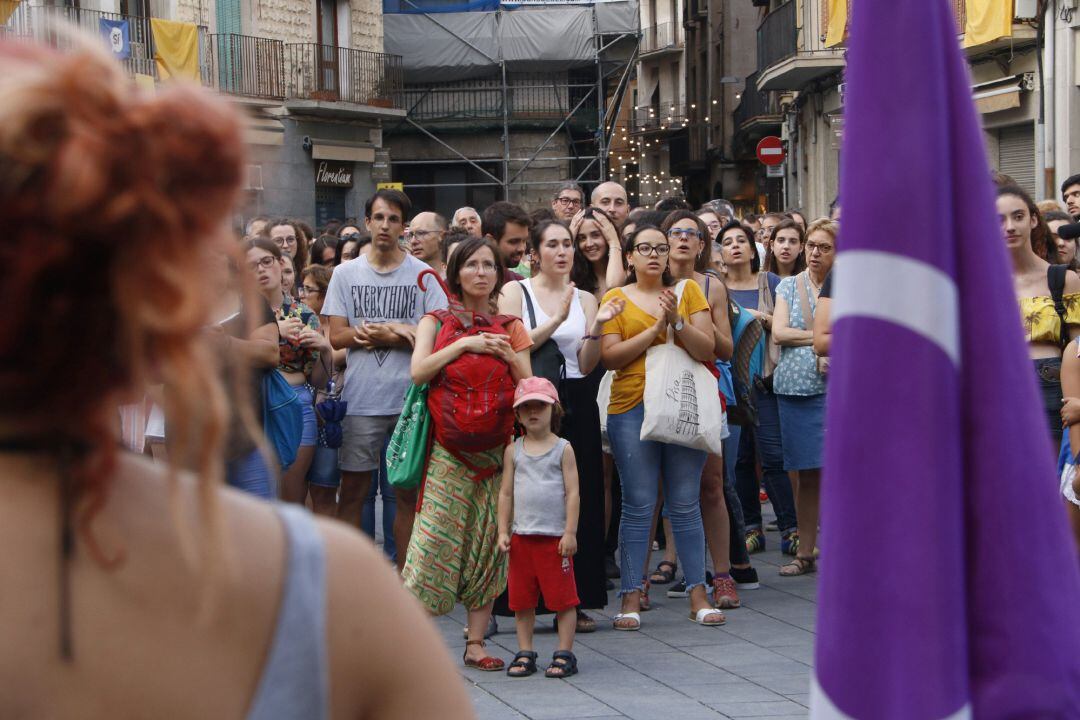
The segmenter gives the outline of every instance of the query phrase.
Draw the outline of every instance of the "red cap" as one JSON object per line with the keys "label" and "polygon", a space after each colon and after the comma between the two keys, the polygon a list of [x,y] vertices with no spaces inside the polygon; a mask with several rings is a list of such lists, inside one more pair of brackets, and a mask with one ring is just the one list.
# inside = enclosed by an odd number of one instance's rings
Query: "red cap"
{"label": "red cap", "polygon": [[553,384],[544,377],[530,377],[521,379],[516,387],[513,406],[515,408],[527,401],[538,400],[550,404],[556,404],[559,399],[558,394]]}

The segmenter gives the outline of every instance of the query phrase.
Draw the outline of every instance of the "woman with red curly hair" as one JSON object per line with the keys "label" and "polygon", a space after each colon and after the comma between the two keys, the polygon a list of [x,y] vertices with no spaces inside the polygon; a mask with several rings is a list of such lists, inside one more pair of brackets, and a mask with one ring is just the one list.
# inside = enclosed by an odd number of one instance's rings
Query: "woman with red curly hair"
{"label": "woman with red curly hair", "polygon": [[[69,54],[0,39],[0,265],[6,270],[0,293],[2,306],[34,309],[0,314],[0,543],[19,551],[0,554],[4,593],[0,608],[5,644],[0,680],[3,715],[62,718],[166,717],[188,718],[470,717],[467,696],[432,625],[406,596],[372,545],[340,524],[324,523],[295,505],[274,506],[222,487],[226,399],[207,338],[215,301],[202,282],[214,255],[234,249],[226,231],[243,170],[241,119],[227,103],[179,83],[145,96],[92,39],[75,39]],[[119,450],[115,426],[118,405],[140,396],[151,381],[173,388],[166,406],[171,466],[164,467]]]}

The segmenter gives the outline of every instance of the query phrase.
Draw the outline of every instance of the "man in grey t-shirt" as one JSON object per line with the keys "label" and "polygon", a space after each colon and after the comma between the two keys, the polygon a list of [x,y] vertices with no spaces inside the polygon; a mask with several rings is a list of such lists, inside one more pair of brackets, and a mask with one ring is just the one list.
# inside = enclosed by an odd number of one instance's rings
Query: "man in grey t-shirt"
{"label": "man in grey t-shirt", "polygon": [[[328,318],[332,345],[337,349],[349,349],[343,392],[348,407],[338,461],[342,472],[338,517],[354,527],[359,527],[363,503],[369,491],[372,473],[380,467],[382,447],[395,426],[409,383],[412,345],[416,326],[425,313],[447,307],[447,298],[434,278],[427,279],[424,292],[418,287],[417,278],[429,266],[404,251],[399,242],[411,204],[404,192],[380,189],[365,205],[365,220],[373,242],[369,253],[338,266],[332,275],[322,313]],[[399,570],[403,563],[415,512],[416,492],[396,490],[395,538]]]}

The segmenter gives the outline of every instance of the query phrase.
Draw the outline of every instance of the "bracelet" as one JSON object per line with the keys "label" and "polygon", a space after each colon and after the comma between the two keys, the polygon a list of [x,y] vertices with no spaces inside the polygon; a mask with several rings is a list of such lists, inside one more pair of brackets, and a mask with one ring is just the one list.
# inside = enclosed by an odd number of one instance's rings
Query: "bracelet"
{"label": "bracelet", "polygon": [[602,337],[599,335],[593,335],[585,334],[587,335],[582,336],[582,341],[594,340],[598,340]]}

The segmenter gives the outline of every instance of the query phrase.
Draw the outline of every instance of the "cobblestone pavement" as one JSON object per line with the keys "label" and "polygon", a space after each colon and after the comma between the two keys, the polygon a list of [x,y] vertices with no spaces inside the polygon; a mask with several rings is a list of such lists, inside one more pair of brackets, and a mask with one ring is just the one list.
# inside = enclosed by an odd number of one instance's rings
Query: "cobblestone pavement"
{"label": "cobblestone pavement", "polygon": [[[616,632],[610,624],[619,604],[612,591],[607,609],[590,613],[598,620],[598,632],[576,636],[575,651],[579,661],[579,674],[567,680],[546,679],[541,673],[522,679],[462,668],[479,717],[484,720],[519,719],[622,718],[695,720],[699,718],[807,718],[809,670],[812,662],[816,599],[815,575],[782,579],[776,572],[787,558],[779,553],[779,534],[770,531],[767,551],[752,556],[761,580],[761,589],[741,591],[742,607],[728,612],[726,626],[709,629],[689,622],[687,599],[667,599],[665,585],[652,588],[653,610],[643,614],[640,632]],[[449,647],[459,659],[463,650],[464,611],[460,608],[437,622]],[[517,648],[512,618],[499,618],[499,633],[489,640],[488,651],[509,661]],[[541,671],[548,663],[557,641],[549,616],[537,619],[536,643]]]}

